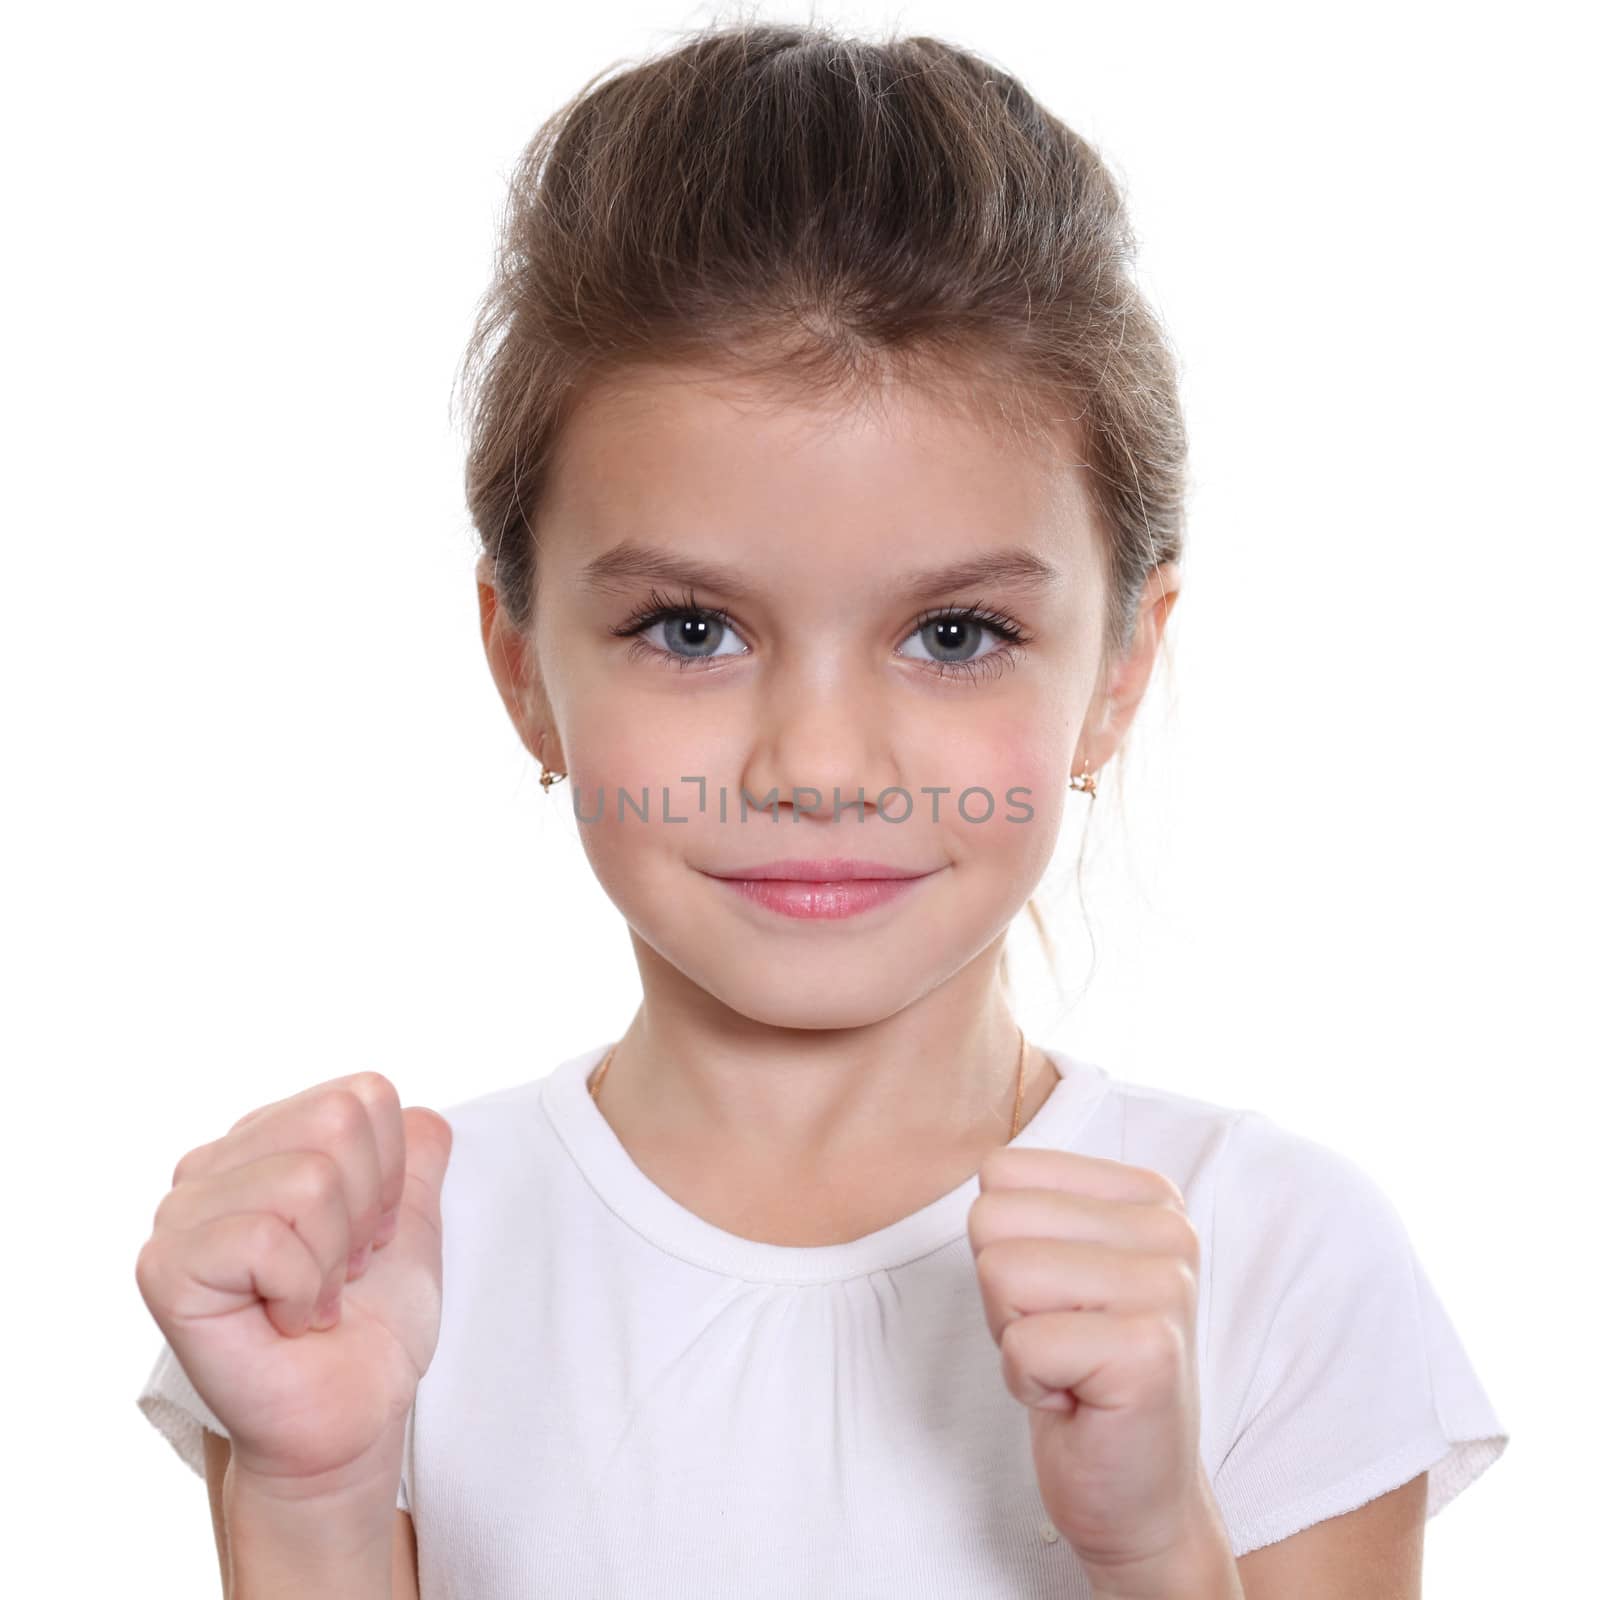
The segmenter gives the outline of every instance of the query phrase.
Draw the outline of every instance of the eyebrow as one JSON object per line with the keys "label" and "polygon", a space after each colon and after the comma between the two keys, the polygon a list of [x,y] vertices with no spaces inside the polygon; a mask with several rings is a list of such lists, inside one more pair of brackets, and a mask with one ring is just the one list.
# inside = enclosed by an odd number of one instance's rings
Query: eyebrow
{"label": "eyebrow", "polygon": [[[589,561],[578,573],[578,585],[595,592],[607,592],[635,579],[673,583],[691,589],[710,589],[741,601],[755,594],[755,586],[739,572],[632,541],[625,541]],[[998,585],[1026,592],[1043,592],[1054,588],[1062,579],[1061,571],[1025,547],[1008,547],[979,554],[942,567],[914,571],[887,585],[891,593],[903,602],[929,599],[951,590]]]}

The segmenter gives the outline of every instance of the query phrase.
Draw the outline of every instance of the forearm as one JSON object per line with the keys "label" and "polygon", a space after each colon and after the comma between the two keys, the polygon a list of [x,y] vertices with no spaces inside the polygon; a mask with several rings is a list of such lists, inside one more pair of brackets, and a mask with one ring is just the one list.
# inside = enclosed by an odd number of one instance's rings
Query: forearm
{"label": "forearm", "polygon": [[277,1499],[230,1475],[223,1485],[224,1523],[227,1548],[226,1600],[392,1600],[393,1496],[386,1505],[371,1495],[336,1506],[322,1501],[298,1505]]}

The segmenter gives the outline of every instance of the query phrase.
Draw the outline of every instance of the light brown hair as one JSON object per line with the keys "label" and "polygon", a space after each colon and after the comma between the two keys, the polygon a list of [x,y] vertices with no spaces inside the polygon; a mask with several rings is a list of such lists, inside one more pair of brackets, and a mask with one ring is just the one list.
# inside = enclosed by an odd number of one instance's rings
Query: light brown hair
{"label": "light brown hair", "polygon": [[[1132,281],[1135,240],[1119,185],[1097,152],[1005,72],[973,52],[929,36],[864,40],[824,24],[751,21],[691,30],[668,52],[598,74],[539,128],[513,170],[492,282],[480,305],[461,370],[469,417],[465,496],[509,621],[529,628],[537,598],[540,500],[571,409],[592,387],[640,367],[684,363],[763,381],[781,394],[865,403],[888,381],[911,381],[1031,441],[1067,440],[1087,471],[1107,586],[1100,669],[1128,644],[1148,572],[1182,556],[1187,445],[1175,360],[1158,317]],[[1048,953],[1046,924],[1031,898],[1027,906]]]}

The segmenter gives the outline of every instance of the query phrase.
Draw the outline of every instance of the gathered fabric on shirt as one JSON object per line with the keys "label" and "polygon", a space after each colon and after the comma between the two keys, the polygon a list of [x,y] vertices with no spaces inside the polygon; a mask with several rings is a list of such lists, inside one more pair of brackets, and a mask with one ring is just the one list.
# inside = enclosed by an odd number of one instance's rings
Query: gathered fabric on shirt
{"label": "gathered fabric on shirt", "polygon": [[[439,1343],[409,1413],[397,1503],[415,1522],[421,1600],[529,1600],[533,1597],[856,1600],[915,1594],[921,1600],[1090,1600],[1090,1586],[1070,1546],[1051,1525],[1034,1478],[1027,1411],[1007,1390],[982,1304],[967,1227],[978,1176],[895,1223],[843,1244],[791,1247],[749,1240],[714,1226],[672,1199],[636,1166],[586,1089],[610,1042],[565,1060],[547,1076],[442,1108],[455,1136],[443,1186],[444,1294]],[[1508,1437],[1387,1195],[1357,1163],[1263,1115],[1113,1078],[1099,1064],[1046,1048],[1060,1081],[1011,1145],[1079,1152],[1156,1170],[1177,1183],[1202,1242],[1196,1325],[1202,1458],[1236,1556],[1356,1507],[1426,1471],[1430,1519],[1501,1455]],[[137,1405],[202,1476],[202,1428],[226,1435],[164,1342]]]}

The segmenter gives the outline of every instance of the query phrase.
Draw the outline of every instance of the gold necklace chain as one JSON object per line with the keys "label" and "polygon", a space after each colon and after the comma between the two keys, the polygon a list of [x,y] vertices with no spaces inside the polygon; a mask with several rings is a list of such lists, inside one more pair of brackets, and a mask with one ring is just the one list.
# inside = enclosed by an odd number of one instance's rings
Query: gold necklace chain
{"label": "gold necklace chain", "polygon": [[[1020,1129],[1023,1098],[1023,1086],[1026,1055],[1026,1037],[1019,1027],[1019,1046],[1014,1107],[1010,1138],[1014,1141]],[[617,1046],[613,1045],[598,1068],[589,1080],[588,1087],[591,1098],[597,1100],[598,1090],[614,1055]]]}

